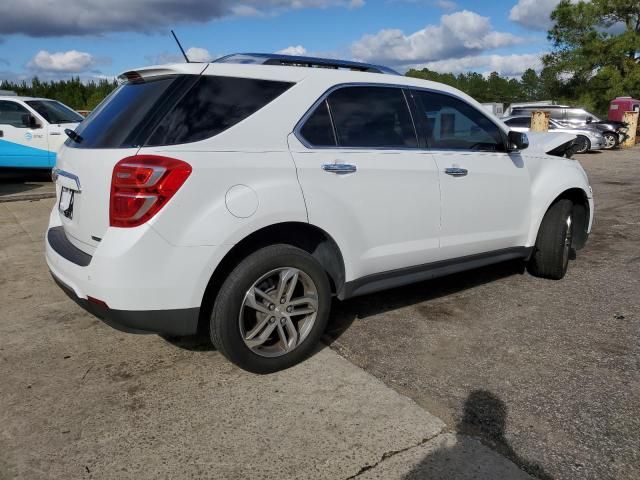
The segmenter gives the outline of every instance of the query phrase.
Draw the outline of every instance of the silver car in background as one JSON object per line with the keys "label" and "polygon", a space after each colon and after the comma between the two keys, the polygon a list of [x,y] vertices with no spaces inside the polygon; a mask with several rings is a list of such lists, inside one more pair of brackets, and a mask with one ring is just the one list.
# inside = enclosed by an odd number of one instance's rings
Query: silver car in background
{"label": "silver car in background", "polygon": [[[549,120],[549,131],[567,133],[576,135],[576,146],[575,153],[584,153],[591,150],[599,150],[605,148],[605,140],[602,131],[597,128],[588,126],[574,127],[566,126],[551,118]],[[512,130],[522,132],[529,132],[531,124],[531,115],[515,115],[501,119]]]}

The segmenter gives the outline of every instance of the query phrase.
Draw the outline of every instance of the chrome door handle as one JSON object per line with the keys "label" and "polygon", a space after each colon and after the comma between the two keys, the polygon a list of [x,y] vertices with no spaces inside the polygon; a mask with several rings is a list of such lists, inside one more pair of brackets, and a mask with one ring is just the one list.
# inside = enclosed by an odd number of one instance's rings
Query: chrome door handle
{"label": "chrome door handle", "polygon": [[336,163],[329,164],[323,164],[322,169],[327,172],[338,174],[340,175],[343,174],[353,173],[357,171],[357,166],[352,164]]}
{"label": "chrome door handle", "polygon": [[445,173],[454,177],[465,176],[468,174],[468,170],[463,168],[455,167],[450,167],[445,169]]}

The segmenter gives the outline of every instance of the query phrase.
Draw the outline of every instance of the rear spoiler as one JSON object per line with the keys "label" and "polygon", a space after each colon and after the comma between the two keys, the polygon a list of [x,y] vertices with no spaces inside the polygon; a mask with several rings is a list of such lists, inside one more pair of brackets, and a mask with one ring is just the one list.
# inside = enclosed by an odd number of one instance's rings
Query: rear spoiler
{"label": "rear spoiler", "polygon": [[172,75],[183,74],[199,75],[203,73],[209,65],[208,64],[184,63],[182,64],[168,65],[144,67],[124,72],[117,77],[120,82],[139,81],[149,78]]}

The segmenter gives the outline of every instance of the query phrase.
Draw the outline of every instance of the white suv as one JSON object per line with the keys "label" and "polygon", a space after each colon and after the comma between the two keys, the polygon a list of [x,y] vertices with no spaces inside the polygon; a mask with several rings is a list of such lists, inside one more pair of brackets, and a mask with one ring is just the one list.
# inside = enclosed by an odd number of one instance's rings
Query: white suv
{"label": "white suv", "polygon": [[207,329],[216,348],[238,366],[254,372],[271,372],[294,365],[310,354],[327,325],[332,298],[348,298],[511,259],[524,259],[534,275],[557,279],[564,277],[571,252],[584,246],[592,223],[593,203],[587,176],[577,161],[526,148],[527,135],[511,131],[473,99],[449,86],[400,76],[380,66],[318,59],[254,54],[229,56],[211,64],[186,64],[152,67],[126,72],[121,85],[71,135],[60,152],[54,172],[58,195],[46,239],[46,260],[56,281],[83,307],[122,331],[186,335]]}

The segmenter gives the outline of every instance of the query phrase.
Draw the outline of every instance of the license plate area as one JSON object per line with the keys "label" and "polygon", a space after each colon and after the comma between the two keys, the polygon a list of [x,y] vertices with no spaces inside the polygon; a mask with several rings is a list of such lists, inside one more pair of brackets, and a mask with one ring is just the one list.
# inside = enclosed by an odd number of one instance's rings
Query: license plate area
{"label": "license plate area", "polygon": [[58,205],[58,209],[61,214],[65,217],[69,219],[73,219],[73,213],[74,199],[75,193],[72,189],[62,186]]}

